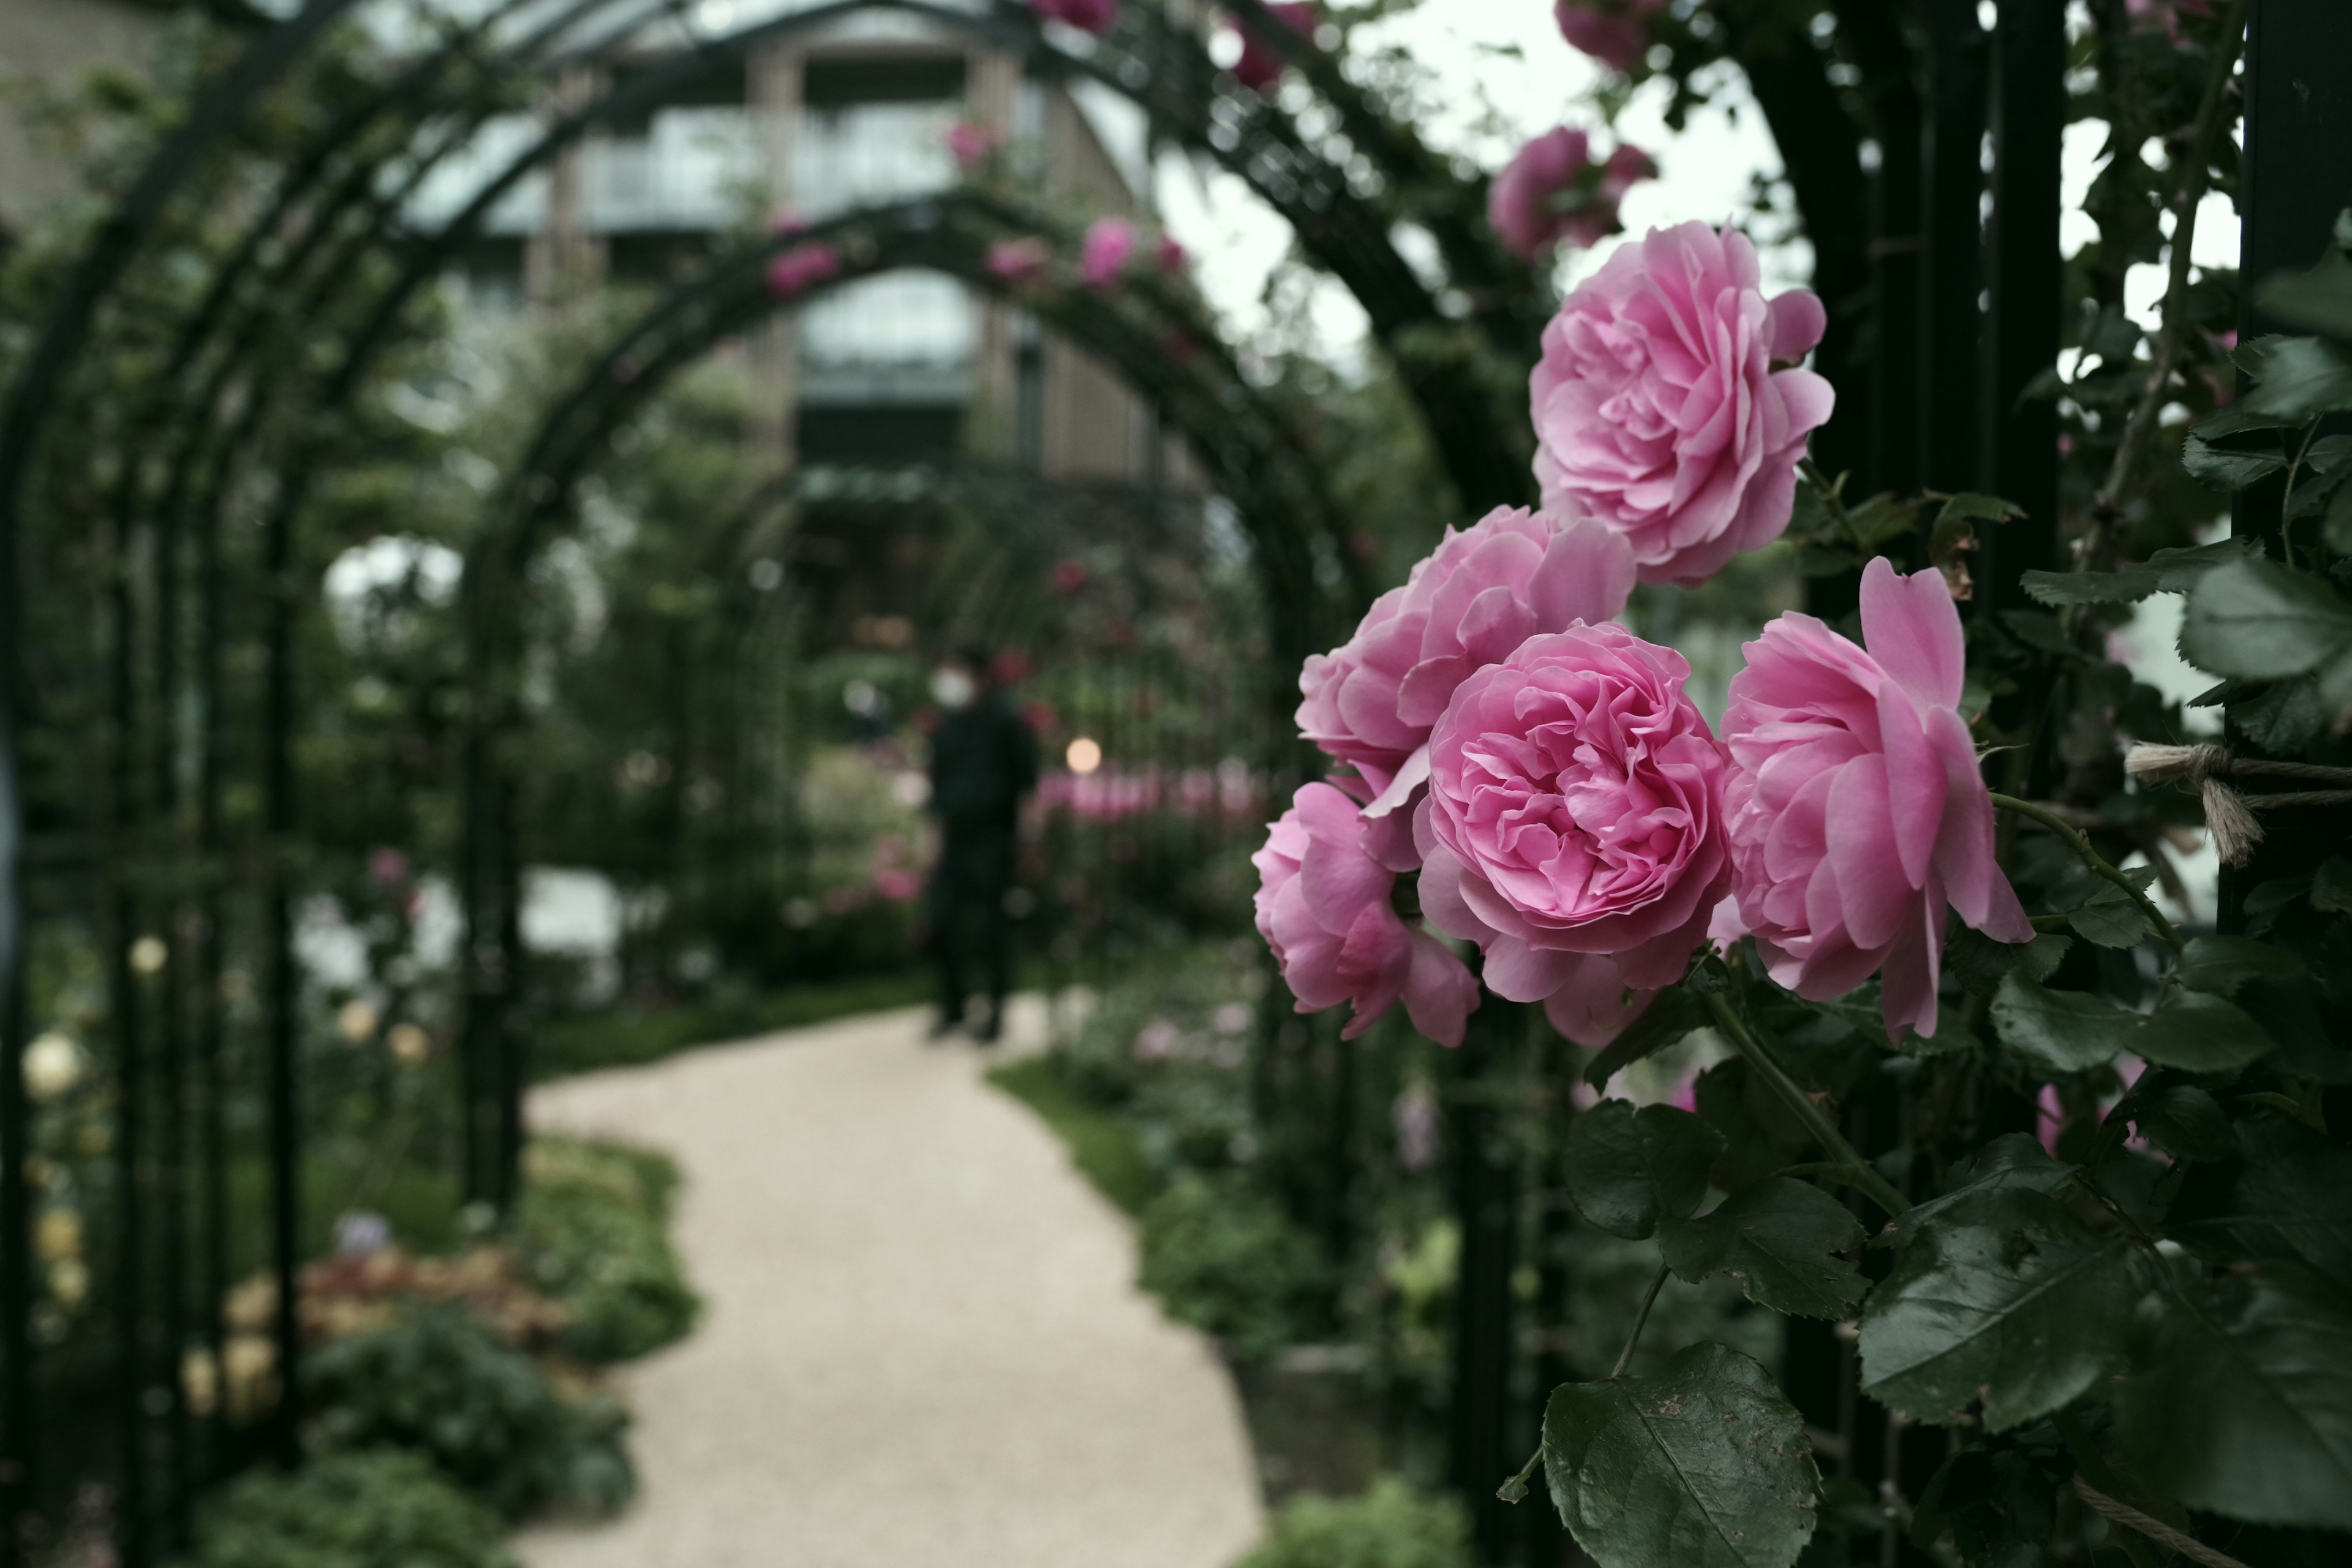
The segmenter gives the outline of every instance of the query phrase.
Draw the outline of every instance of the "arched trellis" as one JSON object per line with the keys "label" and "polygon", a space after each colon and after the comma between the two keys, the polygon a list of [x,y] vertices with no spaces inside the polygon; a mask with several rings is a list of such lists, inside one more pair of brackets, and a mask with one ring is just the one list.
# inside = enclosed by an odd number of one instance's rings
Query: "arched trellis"
{"label": "arched trellis", "polygon": [[[1297,668],[1369,594],[1339,513],[1302,434],[1245,380],[1176,289],[1142,275],[1112,289],[1012,282],[988,265],[993,242],[1051,226],[1044,216],[970,193],[857,211],[739,248],[679,283],[620,331],[548,410],[528,444],[499,510],[512,521],[494,527],[470,554],[465,577],[472,700],[464,767],[465,1056],[468,1184],[494,1205],[510,1200],[521,1143],[520,860],[514,850],[520,784],[501,755],[524,712],[516,692],[524,648],[511,605],[548,534],[577,518],[577,487],[619,428],[684,370],[771,314],[868,276],[912,267],[944,272],[1021,305],[1142,391],[1204,461],[1250,536],[1278,673]],[[822,284],[782,299],[769,285],[770,262],[785,250],[829,246],[840,268]],[[1289,680],[1273,676],[1261,697],[1276,721],[1296,699]],[[1318,557],[1342,565],[1339,602],[1318,584]]]}
{"label": "arched trellis", "polygon": [[[1134,98],[1170,138],[1216,158],[1293,220],[1307,251],[1359,294],[1429,420],[1440,457],[1472,501],[1523,495],[1526,470],[1485,403],[1494,386],[1439,300],[1389,241],[1394,211],[1366,198],[1383,186],[1374,149],[1315,144],[1277,106],[1214,72],[1198,37],[1150,7],[1130,7],[1119,31],[1098,43],[1039,30],[1025,5],[1001,0],[985,15],[907,0],[843,0],[724,38],[698,37],[677,0],[509,0],[470,24],[443,30],[413,63],[380,85],[341,79],[356,95],[284,160],[253,220],[176,328],[123,286],[188,189],[255,104],[315,56],[355,0],[319,0],[254,43],[160,147],[63,282],[0,425],[0,619],[18,635],[18,528],[45,427],[71,400],[70,374],[103,310],[149,312],[172,341],[163,374],[125,401],[149,450],[121,468],[102,508],[122,542],[135,519],[151,520],[158,541],[144,571],[167,622],[189,597],[196,614],[194,668],[180,668],[178,626],[152,640],[154,689],[192,698],[197,713],[194,854],[216,860],[225,763],[220,729],[223,517],[241,476],[280,469],[259,521],[261,567],[281,588],[262,595],[262,761],[265,1058],[268,1067],[279,1344],[287,1366],[296,1344],[295,990],[289,872],[281,855],[296,830],[293,761],[296,523],[351,401],[397,335],[412,304],[499,198],[595,126],[638,110],[760,43],[882,5],[1024,54],[1043,74],[1080,74]],[[532,86],[609,58],[646,24],[667,20],[694,47],[562,113],[442,230],[419,237],[402,217],[426,178],[497,110],[520,104]],[[23,1131],[27,1112],[16,1069],[24,1044],[19,736],[25,686],[11,679],[0,705],[0,984],[9,1016],[0,1035],[0,1137]],[[20,1290],[0,1310],[0,1511],[20,1512],[34,1456],[28,1335]],[[174,920],[193,929],[198,1068],[220,1047],[218,874]],[[177,773],[160,755],[144,785],[119,765],[104,810],[115,836],[182,810]],[[29,1195],[19,1168],[0,1174],[0,1275],[26,1277]],[[117,595],[112,683],[118,739],[135,728],[131,617],[142,606]],[[180,1126],[184,1040],[168,1008],[163,1048],[172,1127]],[[133,1005],[117,1008],[125,1068],[141,1060]],[[117,884],[116,936],[150,914]],[[141,1427],[139,1375],[123,1378],[125,1429]],[[124,1120],[123,1170],[137,1169],[134,1112]],[[135,988],[118,950],[114,993],[129,1005]],[[157,1388],[172,1382],[167,1336],[158,1335]],[[1469,296],[1471,315],[1489,315],[1496,293],[1481,287]],[[126,1367],[144,1359],[133,1323],[125,1328]],[[295,1411],[281,1405],[280,1436],[290,1454]]]}

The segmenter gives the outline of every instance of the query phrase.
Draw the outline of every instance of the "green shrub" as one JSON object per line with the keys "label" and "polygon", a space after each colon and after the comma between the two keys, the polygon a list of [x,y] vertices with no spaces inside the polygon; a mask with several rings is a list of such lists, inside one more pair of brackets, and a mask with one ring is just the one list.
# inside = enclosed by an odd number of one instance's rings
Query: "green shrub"
{"label": "green shrub", "polygon": [[295,1474],[255,1473],[236,1480],[205,1506],[199,1521],[194,1550],[180,1568],[515,1568],[500,1542],[501,1522],[493,1512],[454,1485],[420,1455],[391,1448],[322,1455]]}
{"label": "green shrub", "polygon": [[541,1139],[531,1144],[512,1232],[519,1262],[530,1284],[565,1307],[571,1318],[562,1338],[564,1351],[587,1362],[607,1363],[634,1359],[683,1338],[698,1316],[700,1305],[668,1242],[668,1211],[677,1173],[668,1159],[649,1152],[563,1139]]}
{"label": "green shrub", "polygon": [[414,1450],[511,1520],[548,1508],[604,1513],[625,1504],[634,1489],[634,1474],[621,1442],[627,1415],[609,1395],[568,1401],[529,1357],[498,1342],[462,1308],[438,1307],[416,1310],[383,1329],[331,1343],[308,1360],[305,1387],[319,1447],[329,1452],[392,1447]]}
{"label": "green shrub", "polygon": [[1395,1477],[1383,1477],[1363,1494],[1340,1500],[1308,1494],[1293,1499],[1276,1514],[1265,1539],[1233,1568],[1474,1568],[1467,1523],[1458,1500],[1420,1493]]}
{"label": "green shrub", "polygon": [[1286,1345],[1312,1340],[1328,1326],[1330,1273],[1317,1240],[1289,1220],[1274,1201],[1239,1178],[1184,1176],[1146,1207],[1140,1226],[1141,1286],[1160,1297],[1169,1314],[1223,1339],[1244,1359],[1259,1359]]}

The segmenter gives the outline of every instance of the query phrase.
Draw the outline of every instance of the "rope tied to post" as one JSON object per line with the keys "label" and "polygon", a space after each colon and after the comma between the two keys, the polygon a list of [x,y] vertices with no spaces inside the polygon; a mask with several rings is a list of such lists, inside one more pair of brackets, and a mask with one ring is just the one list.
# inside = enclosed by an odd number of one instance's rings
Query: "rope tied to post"
{"label": "rope tied to post", "polygon": [[[2293,807],[2352,805],[2352,769],[2236,756],[2221,745],[2202,743],[2191,745],[2135,744],[2126,754],[2124,764],[2128,774],[2147,784],[2183,781],[2199,789],[2217,853],[2224,865],[2243,866],[2265,834],[2255,812]],[[2287,779],[2340,786],[2329,789],[2247,794],[2231,786],[2231,781],[2257,778]]]}

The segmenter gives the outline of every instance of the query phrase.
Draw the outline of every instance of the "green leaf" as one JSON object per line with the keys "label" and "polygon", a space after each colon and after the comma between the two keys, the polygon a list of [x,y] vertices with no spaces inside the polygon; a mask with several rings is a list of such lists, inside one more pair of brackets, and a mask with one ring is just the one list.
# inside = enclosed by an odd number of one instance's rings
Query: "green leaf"
{"label": "green leaf", "polygon": [[2121,1386],[2116,1401],[2118,1434],[2138,1473],[2159,1494],[2222,1516],[2266,1524],[2352,1530],[2352,1306],[2338,1287],[2293,1265],[2269,1264],[2157,1300],[2134,1374]]}
{"label": "green leaf", "polygon": [[1648,1237],[1661,1218],[1681,1219],[1690,1215],[1706,1194],[1709,1169],[1724,1144],[1720,1136],[1697,1116],[1666,1105],[1650,1105],[1637,1110],[1625,1100],[1607,1100],[1573,1118],[1569,1126],[1564,1153],[1565,1179],[1573,1205],[1590,1223],[1629,1240]]}
{"label": "green leaf", "polygon": [[2189,940],[2176,973],[2180,984],[2194,990],[2226,996],[2234,995],[2242,984],[2250,979],[2291,979],[2305,972],[2303,959],[2284,949],[2240,936],[2201,935]]}
{"label": "green leaf", "polygon": [[2347,1287],[2352,1287],[2352,1152],[2294,1121],[2260,1115],[2239,1123],[2235,1130],[2235,1161],[2221,1166],[2200,1166],[2189,1173],[2168,1217],[2168,1234],[2205,1257],[2221,1262],[2283,1260],[2305,1264]]}
{"label": "green leaf", "polygon": [[1984,1422],[1991,1431],[2006,1430],[2059,1409],[2120,1368],[2132,1310],[2151,1284],[2151,1267],[2128,1237],[2095,1230],[2050,1196],[2020,1186],[1965,1194],[1912,1231],[1888,1277],[1872,1292],[1860,1324],[1863,1392],[1913,1418],[1943,1424],[1981,1398]]}
{"label": "green leaf", "polygon": [[2352,611],[2322,580],[2266,561],[2248,560],[2221,566],[2207,574],[2189,596],[2180,643],[2182,654],[2200,668],[2223,676],[2272,679],[2298,675],[2323,663],[2352,643]]}
{"label": "green leaf", "polygon": [[2059,1191],[2074,1179],[2078,1167],[2058,1160],[2044,1151],[2033,1135],[2021,1132],[2000,1135],[1986,1144],[1960,1174],[1961,1180],[1947,1194],[1918,1205],[1888,1225],[1873,1246],[1898,1246],[1907,1243],[1922,1227],[1938,1223],[1940,1216],[1986,1193],[2014,1189],[2048,1194]]}
{"label": "green leaf", "polygon": [[1585,1071],[1586,1081],[1601,1089],[1621,1069],[1678,1040],[1707,1021],[1702,1005],[1679,985],[1659,994],[1635,1021],[1601,1049]]}
{"label": "green leaf", "polygon": [[2288,458],[2280,444],[2273,443],[2257,449],[2218,447],[2203,433],[2193,431],[2185,439],[2182,455],[2183,466],[2191,476],[2208,485],[2231,491],[2242,489],[2286,468]]}
{"label": "green leaf", "polygon": [[2131,949],[2150,934],[2144,916],[2137,904],[2114,885],[2103,883],[2085,904],[2066,913],[2070,926],[2080,935],[2095,944],[2114,949]]}
{"label": "green leaf", "polygon": [[1997,523],[2029,516],[2022,508],[2001,498],[1977,492],[1961,492],[1951,497],[1938,512],[1937,522],[1967,521],[1980,521]]}
{"label": "green leaf", "polygon": [[1999,1039],[2009,1051],[2044,1073],[2065,1074],[2084,1071],[2109,1060],[2125,1044],[2136,1025],[2135,1016],[2096,996],[2083,992],[2050,990],[2016,970],[2003,977],[1990,1010]]}
{"label": "green leaf", "polygon": [[2332,497],[2325,515],[2323,531],[2327,549],[2338,555],[2352,554],[2352,484],[2338,487]]}
{"label": "green leaf", "polygon": [[2273,1050],[2275,1043],[2248,1014],[2232,1003],[2214,994],[2179,989],[2167,994],[2151,1015],[2138,1020],[2124,1047],[2156,1064],[2198,1073],[2231,1073]]}
{"label": "green leaf", "polygon": [[2242,401],[2251,412],[2305,419],[2320,414],[2352,409],[2352,350],[2317,338],[2287,338],[2277,341],[2265,361],[2259,384]]}
{"label": "green leaf", "polygon": [[2276,279],[2263,286],[2256,296],[2263,310],[2276,319],[2300,328],[2352,340],[2352,263],[2339,251],[2331,250],[2317,266],[2304,273]]}
{"label": "green leaf", "polygon": [[2310,889],[2310,899],[2315,910],[2328,913],[2352,913],[2352,862],[2340,856],[2331,856],[2315,868]]}
{"label": "green leaf", "polygon": [[1864,1230],[1849,1210],[1820,1188],[1786,1177],[1774,1177],[1738,1190],[1704,1217],[1665,1220],[1661,1230],[1664,1259],[1677,1276],[1691,1284],[1716,1274],[1727,1274],[1740,1283],[1749,1300],[1780,1313],[1817,1318],[1843,1319],[1867,1290],[1866,1282],[1853,1263],[1838,1256],[1863,1244]]}
{"label": "green leaf", "polygon": [[1797,1413],[1758,1363],[1720,1344],[1702,1343],[1681,1352],[1654,1376],[1563,1385],[1553,1392],[1545,1411],[1542,1447],[1547,1479],[1556,1505],[1579,1545],[1603,1568],[1790,1568],[1813,1533],[1820,1479]]}
{"label": "green leaf", "polygon": [[2138,602],[2158,590],[2158,575],[2147,567],[2133,566],[2113,573],[2029,571],[2021,575],[2026,594],[2039,603],[2053,607],[2097,604],[2123,604]]}
{"label": "green leaf", "polygon": [[2201,545],[2158,550],[2146,564],[2158,574],[2159,592],[2188,593],[2214,567],[2245,559],[2260,551],[2259,542],[2243,536],[2232,536]]}
{"label": "green leaf", "polygon": [[2218,1101],[2205,1090],[2193,1085],[2175,1084],[2143,1097],[2134,1097],[2114,1113],[2125,1117],[2148,1142],[2180,1160],[2208,1163],[2226,1158],[2235,1147],[2229,1119]]}

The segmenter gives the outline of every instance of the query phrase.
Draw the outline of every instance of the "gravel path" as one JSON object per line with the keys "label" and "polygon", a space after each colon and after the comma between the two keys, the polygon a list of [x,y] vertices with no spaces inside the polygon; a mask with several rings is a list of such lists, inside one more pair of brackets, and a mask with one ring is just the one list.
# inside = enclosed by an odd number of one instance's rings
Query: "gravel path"
{"label": "gravel path", "polygon": [[[526,1568],[1220,1568],[1255,1540],[1261,1516],[1249,1447],[1229,1380],[1203,1339],[1166,1321],[1135,1288],[1131,1231],[1070,1166],[1052,1133],[1019,1104],[986,1085],[970,1044],[925,1045],[917,1010],[866,1016],[560,1083],[533,1093],[533,1127],[635,1140],[670,1152],[685,1171],[676,1236],[707,1309],[695,1336],[624,1373],[642,1487],[635,1505],[615,1522],[535,1529],[515,1542]],[[1016,1009],[1009,1045],[1034,1044],[1044,1031],[1041,1007]]]}

